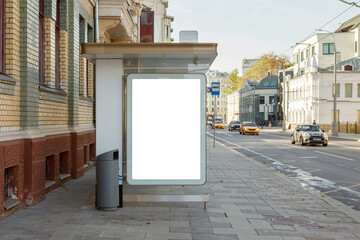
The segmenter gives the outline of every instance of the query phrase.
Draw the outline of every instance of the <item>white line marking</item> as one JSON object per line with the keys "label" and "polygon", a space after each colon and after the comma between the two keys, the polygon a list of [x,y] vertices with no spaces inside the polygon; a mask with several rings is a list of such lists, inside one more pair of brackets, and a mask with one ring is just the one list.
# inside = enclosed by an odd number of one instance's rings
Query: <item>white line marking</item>
{"label": "white line marking", "polygon": [[[321,188],[324,190],[330,189],[329,190],[337,189],[341,187],[343,190],[360,198],[360,193],[354,190],[340,185],[336,183],[326,179],[316,176],[312,175],[312,174],[289,164],[284,163],[262,154],[245,147],[241,146],[218,137],[214,137],[233,146],[246,150],[273,162],[273,168],[277,170],[284,170],[291,175],[296,174],[292,177],[305,187],[316,188]],[[210,132],[208,135],[213,136]]]}
{"label": "white line marking", "polygon": [[232,137],[233,135],[226,133],[221,132],[217,132],[217,133],[226,135]]}
{"label": "white line marking", "polygon": [[315,151],[315,152],[326,155],[339,158],[342,159],[352,161],[356,161],[353,159],[349,158],[336,155],[332,154],[319,151]]}
{"label": "white line marking", "polygon": [[298,158],[307,159],[313,159],[318,157],[314,156],[306,156],[304,157],[300,157]]}

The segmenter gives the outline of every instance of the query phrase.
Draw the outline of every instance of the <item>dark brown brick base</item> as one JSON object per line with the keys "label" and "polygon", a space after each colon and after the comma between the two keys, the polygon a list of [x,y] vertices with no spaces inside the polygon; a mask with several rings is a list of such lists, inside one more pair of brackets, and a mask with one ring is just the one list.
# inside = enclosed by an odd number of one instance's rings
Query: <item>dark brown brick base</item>
{"label": "dark brown brick base", "polygon": [[[24,204],[31,205],[35,204],[45,198],[45,193],[57,187],[64,182],[72,178],[77,178],[82,176],[87,168],[91,167],[92,161],[95,161],[96,156],[95,145],[95,131],[89,131],[85,132],[81,132],[53,135],[31,139],[21,139],[3,142],[0,142],[0,218],[10,213]],[[19,203],[10,209],[5,209],[5,204],[9,199],[4,199],[5,170],[10,180],[10,187],[13,198],[17,198]]]}

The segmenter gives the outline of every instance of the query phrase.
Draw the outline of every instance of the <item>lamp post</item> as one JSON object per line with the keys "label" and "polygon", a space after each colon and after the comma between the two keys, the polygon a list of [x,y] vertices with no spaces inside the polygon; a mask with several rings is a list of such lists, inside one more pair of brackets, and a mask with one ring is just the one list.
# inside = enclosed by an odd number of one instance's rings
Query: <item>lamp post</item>
{"label": "lamp post", "polygon": [[336,48],[335,37],[333,33],[327,30],[321,29],[314,29],[317,31],[321,31],[329,33],[333,38],[334,42],[334,84],[333,103],[333,112],[332,131],[332,136],[338,136],[338,132],[336,120],[337,110],[337,81],[336,68],[337,62],[336,57],[337,53]]}

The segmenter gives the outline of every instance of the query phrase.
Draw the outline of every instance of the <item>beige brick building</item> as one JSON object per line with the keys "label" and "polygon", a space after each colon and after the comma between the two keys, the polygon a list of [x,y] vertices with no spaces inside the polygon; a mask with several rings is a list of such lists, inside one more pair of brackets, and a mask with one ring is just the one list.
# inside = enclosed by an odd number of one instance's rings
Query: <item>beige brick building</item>
{"label": "beige brick building", "polygon": [[68,179],[82,176],[84,171],[95,158],[94,97],[94,66],[79,55],[81,43],[94,41],[95,37],[96,16],[94,16],[97,0],[0,0],[0,157],[0,217],[5,215],[25,204],[33,204],[44,198],[47,192]]}

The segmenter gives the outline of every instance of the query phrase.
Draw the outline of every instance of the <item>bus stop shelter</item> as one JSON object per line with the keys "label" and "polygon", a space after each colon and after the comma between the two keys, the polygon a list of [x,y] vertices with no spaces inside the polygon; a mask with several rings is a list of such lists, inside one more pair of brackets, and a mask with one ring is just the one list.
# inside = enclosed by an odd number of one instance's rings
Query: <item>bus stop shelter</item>
{"label": "bus stop shelter", "polygon": [[125,202],[181,201],[201,201],[207,203],[210,199],[209,170],[208,166],[209,162],[208,145],[206,138],[206,79],[205,74],[217,56],[217,44],[213,43],[87,43],[82,45],[82,55],[96,65],[96,82],[95,86],[96,106],[96,156],[115,149],[119,149],[119,189],[123,191],[123,198]]}

